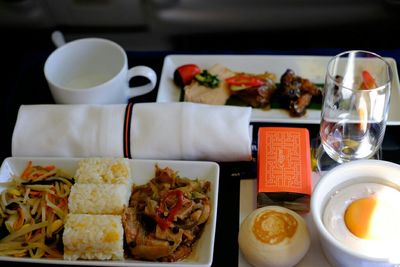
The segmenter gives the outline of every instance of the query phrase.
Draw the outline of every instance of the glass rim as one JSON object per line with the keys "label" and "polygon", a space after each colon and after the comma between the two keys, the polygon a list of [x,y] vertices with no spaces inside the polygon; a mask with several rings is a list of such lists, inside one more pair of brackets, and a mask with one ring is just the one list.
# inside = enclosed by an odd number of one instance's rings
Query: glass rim
{"label": "glass rim", "polygon": [[[378,54],[377,53],[365,50],[348,50],[343,52],[342,52],[334,56],[328,61],[327,68],[327,75],[333,82],[336,86],[339,86],[348,90],[349,90],[357,92],[367,92],[376,91],[387,88],[387,85],[391,83],[393,78],[393,71],[391,66],[387,60]],[[348,87],[343,85],[342,83],[337,82],[334,76],[332,76],[329,70],[334,61],[342,57],[346,54],[350,54],[352,53],[356,54],[361,53],[368,54],[372,55],[383,62],[384,62],[387,67],[388,71],[388,79],[380,86],[374,88],[368,89],[361,89],[363,90]]]}

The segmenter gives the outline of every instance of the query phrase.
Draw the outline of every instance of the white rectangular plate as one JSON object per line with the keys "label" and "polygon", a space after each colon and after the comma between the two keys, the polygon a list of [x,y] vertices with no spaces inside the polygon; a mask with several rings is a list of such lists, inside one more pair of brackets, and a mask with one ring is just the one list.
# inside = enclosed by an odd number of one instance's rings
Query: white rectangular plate
{"label": "white rectangular plate", "polygon": [[[317,84],[323,84],[324,82],[327,64],[332,57],[328,56],[287,56],[265,55],[169,55],[165,57],[161,75],[157,98],[157,102],[178,102],[180,98],[180,88],[173,83],[173,74],[176,68],[182,65],[191,63],[196,64],[203,69],[207,69],[218,63],[223,65],[235,71],[240,71],[254,73],[271,72],[276,74],[278,79],[289,68],[293,70],[296,74],[308,79]],[[305,115],[298,118],[290,117],[288,111],[280,109],[272,109],[267,111],[259,109],[253,109],[251,119],[252,122],[300,123],[319,124],[321,110],[308,109]],[[385,58],[392,67],[393,75],[392,91],[390,107],[387,125],[400,125],[400,107],[399,102],[400,96],[399,92],[400,88],[396,62],[393,58]]]}
{"label": "white rectangular plate", "polygon": [[[138,185],[147,183],[155,174],[155,163],[162,167],[169,167],[178,172],[181,177],[185,177],[193,179],[205,179],[211,181],[211,187],[210,198],[212,210],[210,217],[199,240],[195,244],[195,246],[190,256],[182,261],[167,263],[152,262],[131,260],[127,259],[123,261],[90,261],[82,260],[72,261],[45,259],[37,259],[0,256],[0,260],[7,261],[14,261],[32,263],[41,263],[70,265],[101,266],[126,266],[135,267],[139,266],[148,267],[157,267],[166,266],[181,267],[185,266],[202,267],[211,266],[213,257],[214,244],[218,199],[219,175],[219,164],[212,162],[190,161],[147,160],[134,160],[129,160],[134,183]],[[11,157],[4,160],[0,169],[0,182],[5,182],[11,180],[13,175],[20,175],[27,164],[28,160],[32,160],[34,165],[47,165],[52,164],[64,170],[73,175],[77,169],[79,158],[21,158]],[[0,187],[0,192],[5,189]]]}

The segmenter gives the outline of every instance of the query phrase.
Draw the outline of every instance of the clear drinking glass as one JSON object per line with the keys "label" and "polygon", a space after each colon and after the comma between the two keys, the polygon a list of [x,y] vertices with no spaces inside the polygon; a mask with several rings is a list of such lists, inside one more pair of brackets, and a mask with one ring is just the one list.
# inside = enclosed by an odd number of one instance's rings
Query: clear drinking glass
{"label": "clear drinking glass", "polygon": [[392,75],[391,67],[385,59],[374,53],[366,51],[348,51],[340,54],[331,59],[328,64],[323,95],[323,103],[321,116],[320,135],[322,150],[338,164],[354,160],[370,158],[378,153],[384,137],[389,107]]}

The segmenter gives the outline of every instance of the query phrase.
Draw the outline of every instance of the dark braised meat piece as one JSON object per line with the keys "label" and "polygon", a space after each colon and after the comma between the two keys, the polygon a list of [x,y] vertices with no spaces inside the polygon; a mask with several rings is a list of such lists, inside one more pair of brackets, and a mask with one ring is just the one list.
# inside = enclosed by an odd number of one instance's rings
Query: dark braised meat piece
{"label": "dark braised meat piece", "polygon": [[306,94],[302,94],[294,101],[290,101],[289,109],[290,115],[296,117],[301,116],[305,114],[306,110],[310,103],[312,98],[312,95],[308,93],[304,93]]}
{"label": "dark braised meat piece", "polygon": [[285,73],[281,76],[280,85],[281,94],[287,102],[290,115],[294,117],[299,117],[305,114],[306,110],[310,103],[312,98],[321,95],[321,91],[318,86],[317,86],[307,79],[297,76],[293,70],[287,69]]}
{"label": "dark braised meat piece", "polygon": [[254,108],[261,108],[265,109],[270,107],[270,101],[276,90],[275,84],[274,86],[263,85],[261,86],[248,88],[235,93],[235,95],[248,105]]}
{"label": "dark braised meat piece", "polygon": [[244,75],[252,76],[264,82],[264,85],[254,86],[250,86],[244,89],[240,90],[232,90],[232,94],[246,104],[254,108],[269,109],[270,107],[271,99],[275,93],[277,89],[275,81],[276,81],[276,77],[273,73],[264,72],[266,73],[256,75],[246,74]]}

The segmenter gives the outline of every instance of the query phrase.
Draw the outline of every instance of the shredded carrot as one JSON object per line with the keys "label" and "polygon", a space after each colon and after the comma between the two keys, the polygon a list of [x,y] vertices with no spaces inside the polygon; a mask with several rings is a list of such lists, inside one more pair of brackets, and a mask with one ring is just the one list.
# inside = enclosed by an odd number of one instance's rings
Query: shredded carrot
{"label": "shredded carrot", "polygon": [[22,251],[20,252],[14,253],[13,256],[16,257],[24,257],[26,255],[26,251]]}
{"label": "shredded carrot", "polygon": [[[3,218],[1,225],[8,221],[9,216],[16,216],[11,226],[13,231],[0,239],[1,255],[20,257],[49,258],[62,258],[62,253],[56,243],[62,242],[62,224],[57,226],[57,231],[53,231],[55,221],[63,222],[68,210],[68,195],[73,182],[73,177],[58,171],[56,167],[52,165],[44,166],[33,166],[32,161],[28,161],[26,166],[21,175],[9,184],[7,189],[0,192],[0,213]],[[18,208],[13,209],[6,209],[6,206],[12,203]],[[36,184],[30,182],[45,181],[49,181],[45,184]],[[50,244],[44,242],[49,239],[58,241]],[[53,177],[57,179],[46,180]]]}
{"label": "shredded carrot", "polygon": [[41,238],[42,240],[43,235],[42,233],[42,229],[38,229],[40,230],[35,231],[35,233],[34,233],[29,241],[32,242],[36,242],[40,240]]}
{"label": "shredded carrot", "polygon": [[65,206],[66,206],[67,202],[65,199],[62,199],[57,206],[57,207],[61,208]]}
{"label": "shredded carrot", "polygon": [[21,178],[27,178],[29,173],[31,170],[32,165],[32,161],[28,161],[27,167],[26,167],[24,171],[21,175]]}
{"label": "shredded carrot", "polygon": [[42,192],[38,191],[32,191],[32,189],[29,193],[29,195],[36,196],[41,196]]}
{"label": "shredded carrot", "polygon": [[31,239],[32,237],[32,232],[33,231],[29,232],[25,235],[25,239],[28,243]]}
{"label": "shredded carrot", "polygon": [[56,167],[54,165],[50,165],[48,166],[44,166],[43,168],[48,171],[51,171],[55,169]]}
{"label": "shredded carrot", "polygon": [[24,224],[25,218],[22,208],[19,208],[17,209],[18,213],[18,219],[13,225],[14,230],[19,230]]}

